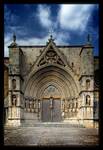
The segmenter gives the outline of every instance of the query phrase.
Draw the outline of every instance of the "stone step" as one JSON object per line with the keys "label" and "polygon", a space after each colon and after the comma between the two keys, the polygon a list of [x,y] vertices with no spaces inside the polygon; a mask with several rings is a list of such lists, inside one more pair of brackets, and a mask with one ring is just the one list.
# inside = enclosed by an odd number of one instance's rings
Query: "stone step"
{"label": "stone step", "polygon": [[84,127],[81,125],[77,124],[63,123],[36,123],[32,124],[28,123],[25,123],[21,126],[28,127]]}

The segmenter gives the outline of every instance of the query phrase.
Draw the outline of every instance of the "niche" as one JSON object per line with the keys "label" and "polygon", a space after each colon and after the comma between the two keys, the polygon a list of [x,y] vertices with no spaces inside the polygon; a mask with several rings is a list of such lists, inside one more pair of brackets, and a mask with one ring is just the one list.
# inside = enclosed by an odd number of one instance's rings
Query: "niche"
{"label": "niche", "polygon": [[86,81],[86,89],[88,90],[90,87],[90,80],[88,78]]}
{"label": "niche", "polygon": [[15,89],[16,89],[16,79],[12,79],[12,88]]}
{"label": "niche", "polygon": [[17,96],[16,95],[12,95],[12,106],[16,106],[17,104]]}
{"label": "niche", "polygon": [[91,101],[90,96],[88,94],[86,97],[86,105],[90,105]]}

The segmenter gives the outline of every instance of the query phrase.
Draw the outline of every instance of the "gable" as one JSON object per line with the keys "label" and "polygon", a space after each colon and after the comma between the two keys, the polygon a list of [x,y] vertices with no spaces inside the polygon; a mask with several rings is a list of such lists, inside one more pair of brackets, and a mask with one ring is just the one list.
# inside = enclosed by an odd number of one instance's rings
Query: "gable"
{"label": "gable", "polygon": [[37,66],[41,66],[47,64],[56,64],[64,66],[66,66],[66,62],[65,62],[63,57],[59,50],[58,49],[55,45],[53,41],[49,41],[51,42],[46,46],[41,55],[38,59],[37,62]]}

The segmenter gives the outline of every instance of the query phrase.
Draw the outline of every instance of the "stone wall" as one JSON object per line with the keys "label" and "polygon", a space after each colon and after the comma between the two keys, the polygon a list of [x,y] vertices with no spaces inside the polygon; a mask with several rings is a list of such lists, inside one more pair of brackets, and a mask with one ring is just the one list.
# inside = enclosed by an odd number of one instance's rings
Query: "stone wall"
{"label": "stone wall", "polygon": [[[39,46],[35,47],[37,46],[32,47],[26,46],[24,47],[22,46],[20,47],[23,53],[23,66],[25,66],[21,68],[23,68],[23,74],[26,75],[30,70],[35,63],[38,59],[38,58],[44,50],[45,46]],[[57,47],[63,56],[67,61],[70,66],[71,67],[72,67],[75,73],[75,74],[79,75],[80,73],[80,58],[79,54],[81,50],[82,47],[76,46],[78,47],[74,46],[76,47],[70,47],[68,46],[66,47],[59,46]]]}
{"label": "stone wall", "polygon": [[4,65],[4,97],[5,99],[8,95],[8,67]]}
{"label": "stone wall", "polygon": [[[44,76],[44,80],[42,84],[46,84],[44,83],[48,81],[51,83],[49,80],[51,79],[55,81],[56,83],[56,79],[60,80],[61,77],[61,80],[64,87],[64,81],[66,81],[67,89],[66,93],[70,92],[72,96],[71,100],[75,99],[75,102],[79,101],[78,102],[78,111],[75,113],[74,120],[76,116],[77,118],[81,120],[81,124],[83,124],[87,127],[93,126],[93,110],[94,92],[93,94],[94,88],[94,65],[93,48],[90,44],[85,46],[57,46],[55,49],[60,52],[61,58],[59,59],[63,58],[65,63],[66,62],[67,62],[66,66],[67,72],[64,71],[60,68],[64,67],[65,69],[65,65],[57,64],[56,65],[58,66],[50,69],[48,66],[45,75],[42,71],[41,74],[37,72],[41,76],[34,75],[30,79],[29,78],[31,87],[27,88],[28,94],[32,93],[33,97],[36,92],[35,88],[37,87],[42,88],[41,84],[38,85],[40,79]],[[10,57],[9,78],[9,101],[11,104],[11,94],[16,94],[18,91],[18,102],[20,103],[17,103],[16,107],[15,107],[10,104],[9,105],[9,112],[8,117],[9,119],[13,119],[16,121],[10,120],[8,122],[9,125],[13,125],[17,124],[20,125],[22,120],[20,119],[22,119],[26,120],[24,122],[26,123],[37,121],[38,117],[36,113],[30,112],[25,111],[25,104],[24,93],[23,84],[26,83],[26,80],[30,72],[33,73],[32,69],[35,65],[38,60],[42,55],[42,54],[47,47],[45,46],[20,46],[15,47],[16,45],[9,47]],[[8,70],[5,66],[4,75],[4,92],[5,97],[7,95],[8,87]],[[89,95],[91,100],[90,105],[86,106],[86,96]],[[16,80],[16,88],[13,92],[12,90],[12,83],[13,79]],[[89,89],[86,84],[87,80],[91,81],[90,82]],[[76,107],[74,102],[73,105],[72,111],[74,107]],[[54,77],[52,77],[48,79],[48,75],[49,76],[52,76],[51,75]],[[97,65],[97,61],[95,61],[96,67]],[[73,94],[73,92],[78,94],[77,95]],[[60,91],[65,91],[65,89],[64,89]],[[19,118],[18,121],[15,119]],[[57,68],[59,67],[60,71]],[[49,75],[48,72],[51,74]],[[46,75],[47,77],[45,80]],[[70,96],[66,97],[69,98]],[[54,68],[54,73],[53,71]]]}

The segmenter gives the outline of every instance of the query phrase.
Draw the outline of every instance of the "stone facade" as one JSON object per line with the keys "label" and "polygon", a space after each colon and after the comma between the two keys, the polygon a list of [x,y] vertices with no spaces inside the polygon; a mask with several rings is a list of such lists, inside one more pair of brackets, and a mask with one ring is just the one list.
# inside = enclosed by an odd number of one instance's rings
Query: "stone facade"
{"label": "stone facade", "polygon": [[[15,37],[13,43],[9,47],[9,69],[8,74],[9,72],[8,79],[9,79],[8,96],[7,100],[8,104],[5,108],[7,110],[6,117],[6,125],[13,126],[18,126],[26,123],[29,124],[29,123],[34,124],[38,122],[47,121],[45,122],[54,121],[58,121],[70,123],[78,123],[86,127],[97,127],[98,123],[98,117],[97,112],[98,114],[99,92],[99,88],[95,89],[95,70],[98,70],[98,59],[95,59],[93,55],[93,46],[89,43],[84,45],[66,46],[57,46],[51,36],[46,45],[40,46],[39,45],[35,46],[19,46],[16,44]],[[96,112],[95,114],[94,109]]]}
{"label": "stone facade", "polygon": [[[5,99],[8,95],[8,66],[4,65],[4,97]],[[4,61],[4,63],[5,63],[5,62]]]}

